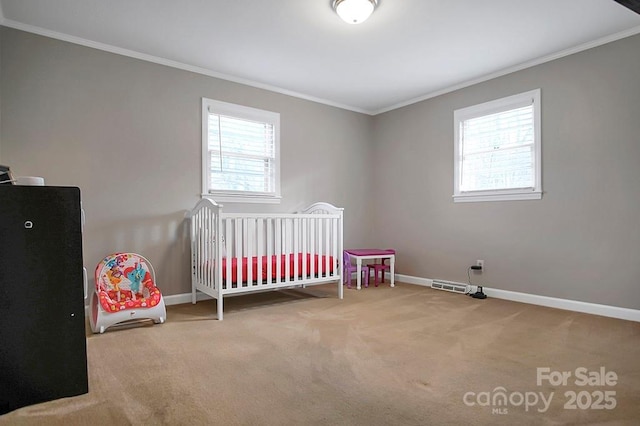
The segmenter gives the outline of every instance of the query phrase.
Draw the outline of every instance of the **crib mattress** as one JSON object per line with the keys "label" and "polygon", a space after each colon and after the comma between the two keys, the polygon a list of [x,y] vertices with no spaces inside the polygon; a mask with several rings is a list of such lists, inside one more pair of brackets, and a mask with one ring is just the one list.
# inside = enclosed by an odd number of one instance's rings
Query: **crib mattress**
{"label": "crib mattress", "polygon": [[[242,266],[242,281],[247,282],[249,264],[251,264],[253,281],[256,281],[258,277],[258,267],[259,261],[262,265],[262,281],[267,281],[268,275],[267,265],[270,260],[271,263],[271,279],[276,280],[278,271],[276,267],[280,258],[280,279],[286,279],[286,264],[289,263],[289,278],[294,278],[295,274],[295,263],[297,260],[298,268],[298,277],[302,277],[303,271],[303,262],[305,257],[302,253],[279,256],[275,255],[271,256],[255,256],[250,259],[246,257],[241,258]],[[326,262],[327,256],[312,255],[308,253],[306,255],[306,272],[309,277],[311,273],[311,266],[313,260],[313,270],[314,276],[320,276],[331,275],[334,271],[334,260],[333,256],[329,256],[328,272]],[[239,258],[232,258],[231,267],[232,283],[237,283],[238,277],[238,262]],[[222,262],[223,282],[226,283],[227,277],[227,261],[224,257]]]}

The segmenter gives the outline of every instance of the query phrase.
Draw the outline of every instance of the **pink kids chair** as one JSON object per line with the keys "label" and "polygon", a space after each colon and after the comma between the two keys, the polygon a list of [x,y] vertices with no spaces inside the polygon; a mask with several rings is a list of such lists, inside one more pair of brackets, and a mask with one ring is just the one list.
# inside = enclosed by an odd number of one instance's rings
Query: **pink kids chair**
{"label": "pink kids chair", "polygon": [[[351,277],[352,273],[357,273],[357,265],[351,263],[351,257],[348,252],[344,251],[343,254],[343,261],[344,269],[343,280],[343,284],[346,283],[348,288],[351,288]],[[370,271],[368,265],[362,265],[361,270],[363,282],[365,287],[369,287],[369,281]]]}
{"label": "pink kids chair", "polygon": [[93,333],[103,333],[110,326],[127,321],[141,319],[150,319],[156,323],[164,323],[166,319],[166,308],[160,291],[155,284],[155,272],[150,262],[141,255],[134,253],[114,253],[104,258],[97,266],[95,272],[95,291],[92,296],[90,323]]}
{"label": "pink kids chair", "polygon": [[[381,283],[384,283],[384,275],[385,271],[390,270],[390,266],[384,262],[389,258],[382,258],[380,263],[375,263],[367,265],[373,269],[374,275],[374,283],[376,287]],[[380,279],[377,278],[380,276]]]}

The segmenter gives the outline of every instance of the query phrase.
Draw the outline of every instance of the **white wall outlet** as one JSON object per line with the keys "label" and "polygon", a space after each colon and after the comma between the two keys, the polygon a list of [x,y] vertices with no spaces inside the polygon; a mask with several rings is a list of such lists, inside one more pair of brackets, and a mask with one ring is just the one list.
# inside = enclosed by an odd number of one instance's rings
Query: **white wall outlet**
{"label": "white wall outlet", "polygon": [[484,260],[477,260],[477,266],[480,266],[484,271]]}

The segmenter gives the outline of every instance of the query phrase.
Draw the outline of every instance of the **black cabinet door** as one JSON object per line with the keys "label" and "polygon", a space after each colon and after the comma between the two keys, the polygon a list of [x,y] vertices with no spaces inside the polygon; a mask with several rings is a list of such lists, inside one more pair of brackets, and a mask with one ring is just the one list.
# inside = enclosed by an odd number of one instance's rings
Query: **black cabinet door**
{"label": "black cabinet door", "polygon": [[71,187],[0,186],[0,414],[28,405],[63,397],[79,395],[88,392],[84,303],[80,189]]}

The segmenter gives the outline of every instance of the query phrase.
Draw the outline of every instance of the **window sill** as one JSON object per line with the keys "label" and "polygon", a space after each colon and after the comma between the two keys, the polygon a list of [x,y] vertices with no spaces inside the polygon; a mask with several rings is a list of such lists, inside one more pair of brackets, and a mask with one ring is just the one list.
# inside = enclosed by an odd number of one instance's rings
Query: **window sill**
{"label": "window sill", "polygon": [[453,197],[455,203],[464,202],[479,202],[502,201],[538,200],[542,198],[542,191],[526,191],[524,192],[514,192],[504,193],[498,192],[490,193],[478,193],[456,194]]}
{"label": "window sill", "polygon": [[201,194],[203,198],[208,198],[216,202],[229,203],[243,203],[266,204],[280,204],[281,200],[280,196],[271,197],[259,196],[237,195],[221,194],[217,194]]}

